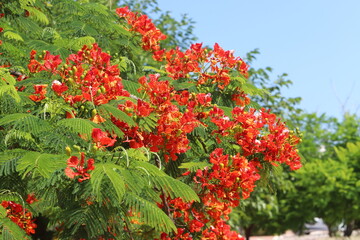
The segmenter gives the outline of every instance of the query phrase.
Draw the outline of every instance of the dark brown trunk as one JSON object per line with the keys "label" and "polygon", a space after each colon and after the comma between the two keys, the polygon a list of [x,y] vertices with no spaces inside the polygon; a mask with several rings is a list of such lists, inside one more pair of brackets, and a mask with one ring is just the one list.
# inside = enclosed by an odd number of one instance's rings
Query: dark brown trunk
{"label": "dark brown trunk", "polygon": [[335,232],[333,226],[334,225],[328,224],[326,222],[326,224],[328,228],[328,233],[329,237],[331,237],[335,236]]}
{"label": "dark brown trunk", "polygon": [[245,227],[245,236],[246,240],[250,240],[250,235],[251,237],[252,230],[254,226],[254,224],[251,224],[247,227]]}
{"label": "dark brown trunk", "polygon": [[350,222],[346,224],[346,228],[344,232],[344,237],[350,237],[352,233],[354,226],[355,221],[354,223],[354,221],[350,221]]}

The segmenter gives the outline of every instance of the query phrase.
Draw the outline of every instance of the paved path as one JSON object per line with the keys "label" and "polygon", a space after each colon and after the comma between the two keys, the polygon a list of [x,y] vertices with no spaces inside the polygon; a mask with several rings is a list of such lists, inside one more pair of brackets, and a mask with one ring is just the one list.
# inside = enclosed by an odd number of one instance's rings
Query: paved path
{"label": "paved path", "polygon": [[250,237],[250,240],[316,240],[328,238],[328,235],[327,231],[314,231],[312,232],[308,235],[298,236],[293,233],[294,232],[288,231],[284,234],[279,236],[254,236]]}

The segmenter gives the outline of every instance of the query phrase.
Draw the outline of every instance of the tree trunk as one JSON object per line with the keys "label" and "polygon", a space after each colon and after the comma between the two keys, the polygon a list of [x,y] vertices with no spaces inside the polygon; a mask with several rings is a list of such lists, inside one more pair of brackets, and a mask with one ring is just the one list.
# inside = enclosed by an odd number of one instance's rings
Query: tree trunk
{"label": "tree trunk", "polygon": [[356,222],[353,221],[351,221],[346,224],[346,228],[344,232],[344,237],[350,237],[352,233],[354,227],[354,223]]}
{"label": "tree trunk", "polygon": [[328,233],[329,237],[333,237],[334,235],[334,233],[333,228],[331,224],[326,223],[326,224],[328,228]]}
{"label": "tree trunk", "polygon": [[250,235],[251,237],[252,230],[254,226],[254,224],[250,224],[249,226],[244,228],[245,232],[245,236],[246,240],[250,240]]}

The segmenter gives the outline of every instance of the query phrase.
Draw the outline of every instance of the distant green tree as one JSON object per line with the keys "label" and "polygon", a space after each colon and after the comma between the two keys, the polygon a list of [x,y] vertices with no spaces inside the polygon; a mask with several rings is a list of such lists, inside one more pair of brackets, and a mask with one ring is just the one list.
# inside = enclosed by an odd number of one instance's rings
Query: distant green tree
{"label": "distant green tree", "polygon": [[346,235],[351,235],[350,229],[356,220],[359,220],[360,212],[358,204],[360,200],[360,192],[359,188],[360,184],[359,178],[360,174],[359,170],[360,156],[360,143],[348,143],[346,148],[336,148],[336,158],[324,160],[322,159],[316,159],[304,166],[303,169],[292,175],[295,179],[295,184],[297,191],[293,198],[301,198],[302,208],[310,207],[318,217],[323,219],[329,230],[329,236],[334,236],[338,226],[344,222],[348,228]]}
{"label": "distant green tree", "polygon": [[303,114],[294,119],[300,127],[303,135],[299,150],[304,159],[305,164],[302,170],[295,173],[290,173],[289,178],[294,182],[294,190],[288,194],[284,195],[280,193],[279,197],[280,201],[280,216],[279,221],[285,226],[299,233],[303,233],[305,223],[311,223],[315,217],[321,217],[329,227],[329,235],[334,235],[334,231],[340,223],[345,223],[348,229],[345,234],[349,235],[357,220],[358,210],[359,193],[356,180],[359,179],[359,170],[358,166],[360,159],[358,151],[358,145],[360,133],[359,131],[360,121],[355,115],[346,114],[342,121],[325,115],[309,114]]}

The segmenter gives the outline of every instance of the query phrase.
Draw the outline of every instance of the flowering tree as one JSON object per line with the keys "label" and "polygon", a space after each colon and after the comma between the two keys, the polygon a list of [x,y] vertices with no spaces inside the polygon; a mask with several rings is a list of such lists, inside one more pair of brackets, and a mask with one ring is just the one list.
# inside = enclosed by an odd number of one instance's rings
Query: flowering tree
{"label": "flowering tree", "polygon": [[253,108],[248,94],[261,93],[247,79],[249,66],[232,52],[224,50],[216,43],[212,49],[203,47],[201,43],[192,44],[187,50],[161,48],[160,42],[167,38],[146,15],[137,14],[125,7],[116,9],[119,20],[119,26],[140,43],[137,52],[151,54],[156,67],[145,65],[146,74],[133,78],[134,74],[111,61],[111,56],[102,50],[98,43],[85,45],[78,51],[63,58],[48,51],[38,54],[36,50],[31,51],[26,73],[20,75],[9,70],[11,63],[0,68],[1,79],[0,98],[2,106],[0,119],[1,145],[1,181],[0,185],[3,208],[0,212],[0,230],[3,235],[12,235],[16,239],[26,238],[38,230],[31,214],[49,219],[44,229],[61,239],[243,239],[227,223],[232,209],[239,205],[240,199],[248,198],[260,176],[260,171],[272,165],[285,164],[294,170],[302,167],[296,149],[299,139],[284,123],[268,110]]}

